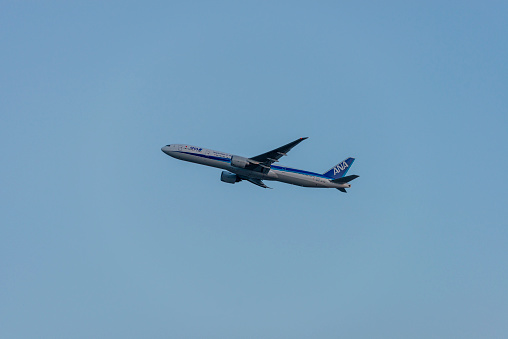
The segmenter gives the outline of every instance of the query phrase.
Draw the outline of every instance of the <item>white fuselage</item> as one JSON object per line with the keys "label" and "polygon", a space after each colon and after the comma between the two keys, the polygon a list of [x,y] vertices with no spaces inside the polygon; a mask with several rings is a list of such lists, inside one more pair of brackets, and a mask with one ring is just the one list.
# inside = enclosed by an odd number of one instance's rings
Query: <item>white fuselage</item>
{"label": "white fuselage", "polygon": [[223,169],[236,174],[241,177],[246,177],[255,179],[277,181],[305,187],[334,188],[348,188],[352,186],[347,183],[333,183],[331,179],[320,174],[276,165],[272,165],[270,169],[265,173],[259,172],[237,167],[231,165],[232,154],[212,150],[183,144],[171,144],[162,148],[162,151],[168,155],[181,160],[192,162],[204,165]]}

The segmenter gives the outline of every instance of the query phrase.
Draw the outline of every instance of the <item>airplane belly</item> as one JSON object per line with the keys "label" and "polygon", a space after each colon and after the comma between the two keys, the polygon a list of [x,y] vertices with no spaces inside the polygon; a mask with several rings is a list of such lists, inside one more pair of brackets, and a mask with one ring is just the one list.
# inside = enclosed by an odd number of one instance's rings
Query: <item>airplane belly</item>
{"label": "airplane belly", "polygon": [[229,168],[229,163],[224,161],[217,160],[206,157],[201,156],[188,153],[187,153],[178,152],[173,155],[172,156],[181,160],[182,160],[195,163],[204,165],[218,168],[227,169]]}
{"label": "airplane belly", "polygon": [[266,177],[266,175],[260,172],[256,172],[254,171],[232,166],[229,163],[225,169],[240,176],[246,177],[263,180],[270,180],[270,179]]}
{"label": "airplane belly", "polygon": [[229,164],[226,162],[217,160],[209,159],[208,160],[208,164],[206,165],[213,167],[224,169],[228,169],[229,168]]}
{"label": "airplane belly", "polygon": [[304,187],[321,187],[318,183],[313,180],[312,177],[306,176],[300,174],[292,173],[278,172],[277,175],[277,179],[274,180],[276,180],[287,183]]}

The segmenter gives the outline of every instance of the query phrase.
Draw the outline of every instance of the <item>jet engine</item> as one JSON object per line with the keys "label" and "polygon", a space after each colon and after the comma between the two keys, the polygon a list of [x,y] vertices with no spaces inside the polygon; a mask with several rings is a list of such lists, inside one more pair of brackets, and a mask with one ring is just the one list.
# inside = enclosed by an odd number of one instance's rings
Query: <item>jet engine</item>
{"label": "jet engine", "polygon": [[233,184],[240,181],[241,179],[235,174],[225,171],[224,170],[221,174],[221,181]]}
{"label": "jet engine", "polygon": [[231,165],[237,167],[241,168],[245,168],[250,162],[249,163],[249,159],[239,156],[234,155],[231,159]]}

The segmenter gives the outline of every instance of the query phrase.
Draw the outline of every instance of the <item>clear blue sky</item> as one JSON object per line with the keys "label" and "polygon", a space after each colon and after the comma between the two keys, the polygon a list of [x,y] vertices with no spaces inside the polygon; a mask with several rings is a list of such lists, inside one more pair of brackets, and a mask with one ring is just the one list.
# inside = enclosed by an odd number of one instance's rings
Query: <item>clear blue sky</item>
{"label": "clear blue sky", "polygon": [[[10,2],[0,4],[0,137],[2,157],[0,171],[0,338],[508,338],[508,170],[508,6],[505,1],[473,2],[434,1],[411,4],[401,1],[379,3],[268,1],[234,2]],[[273,183],[271,191],[244,182],[231,185],[220,182],[220,170],[178,161],[159,151],[164,144],[186,143],[251,157],[304,136],[310,137],[282,160],[285,165],[322,173],[349,155],[357,159],[349,173],[360,175],[348,193]]]}

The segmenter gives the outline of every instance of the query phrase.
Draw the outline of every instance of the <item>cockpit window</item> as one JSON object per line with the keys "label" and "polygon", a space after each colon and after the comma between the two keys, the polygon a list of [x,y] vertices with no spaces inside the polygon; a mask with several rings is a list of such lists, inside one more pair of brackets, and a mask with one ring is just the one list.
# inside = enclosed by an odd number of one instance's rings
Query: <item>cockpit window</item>
{"label": "cockpit window", "polygon": [[166,145],[168,147],[172,145]]}

